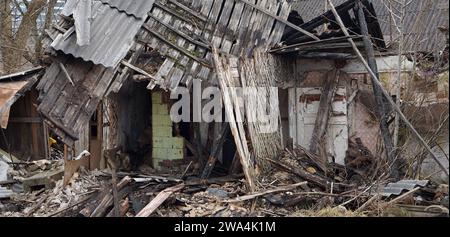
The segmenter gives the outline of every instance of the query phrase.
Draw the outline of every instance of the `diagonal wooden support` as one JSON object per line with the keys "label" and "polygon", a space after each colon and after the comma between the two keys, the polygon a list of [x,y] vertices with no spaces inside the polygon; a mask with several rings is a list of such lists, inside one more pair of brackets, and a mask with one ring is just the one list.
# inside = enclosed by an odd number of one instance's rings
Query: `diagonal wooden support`
{"label": "diagonal wooden support", "polygon": [[320,101],[319,109],[316,120],[314,128],[310,145],[310,151],[315,154],[319,154],[319,146],[320,142],[325,135],[329,124],[330,114],[332,110],[333,100],[336,93],[339,82],[340,72],[341,71],[335,70],[328,72],[325,82],[324,80],[323,92]]}
{"label": "diagonal wooden support", "polygon": [[[401,178],[398,169],[397,163],[395,160],[393,140],[391,138],[388,121],[389,114],[388,109],[389,106],[384,98],[380,87],[375,84],[374,80],[379,80],[373,77],[372,76],[373,91],[375,99],[377,106],[375,109],[375,111],[380,123],[380,129],[382,137],[384,144],[386,156],[388,160],[394,164],[394,167],[391,171],[391,176],[396,179]],[[378,68],[375,56],[374,49],[372,42],[370,38],[369,32],[365,15],[362,3],[358,0],[358,16],[365,49],[367,56],[367,62],[371,69],[373,71],[377,78],[379,78]]]}
{"label": "diagonal wooden support", "polygon": [[[369,73],[374,79],[375,86],[378,86],[381,90],[384,96],[392,106],[397,113],[405,124],[411,131],[421,145],[424,147],[446,175],[449,178],[449,172],[443,164],[439,162],[438,158],[433,152],[430,147],[423,138],[409,121],[403,113],[396,103],[391,97],[388,92],[384,89],[379,79],[372,70],[358,48],[353,40],[350,37],[348,40],[351,45],[357,56]],[[349,38],[350,35],[342,20],[336,10],[331,0],[327,0],[333,13],[334,14],[339,25],[344,34]]]}

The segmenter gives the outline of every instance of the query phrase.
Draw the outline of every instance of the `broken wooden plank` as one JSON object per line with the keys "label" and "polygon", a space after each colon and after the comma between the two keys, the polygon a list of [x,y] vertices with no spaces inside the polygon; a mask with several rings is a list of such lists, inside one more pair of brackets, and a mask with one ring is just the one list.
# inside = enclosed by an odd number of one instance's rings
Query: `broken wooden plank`
{"label": "broken wooden plank", "polygon": [[241,1],[246,4],[258,10],[275,19],[280,22],[281,22],[290,27],[308,36],[317,41],[321,40],[318,37],[311,33],[282,18],[269,12],[269,11],[257,5],[253,4],[246,0],[239,0],[237,1]]}
{"label": "broken wooden plank", "polygon": [[199,186],[215,184],[222,184],[230,182],[237,182],[243,178],[245,178],[246,177],[242,174],[234,174],[236,175],[231,175],[223,177],[212,178],[208,179],[197,179],[187,180],[185,183],[186,186]]}
{"label": "broken wooden plank", "polygon": [[207,177],[208,179],[211,174],[217,161],[217,158],[219,154],[223,147],[223,145],[230,130],[230,126],[227,125],[227,124],[223,124],[224,127],[221,132],[218,136],[214,136],[217,138],[214,142],[212,150],[208,160],[202,173],[201,178],[206,179]]}
{"label": "broken wooden plank", "polygon": [[235,198],[236,199],[226,200],[222,202],[228,203],[232,203],[241,202],[254,199],[255,198],[266,195],[274,193],[284,192],[289,191],[301,186],[308,184],[308,182],[303,182],[295,184],[294,184],[281,187],[265,191],[247,195]]}
{"label": "broken wooden plank", "polygon": [[[265,159],[268,161],[279,167],[296,175],[312,184],[316,185],[324,190],[326,190],[330,188],[332,182],[331,182],[326,179],[312,174],[308,172],[301,169],[295,169],[279,161],[276,161],[272,159]],[[353,187],[352,185],[343,184],[339,183],[333,183],[333,189],[339,193],[347,189],[349,189]]]}
{"label": "broken wooden plank", "polygon": [[71,86],[75,86],[75,84],[73,80],[67,70],[63,63],[59,62],[58,65],[61,69],[63,73],[67,80],[69,80],[69,82],[73,85]]}
{"label": "broken wooden plank", "polygon": [[[256,173],[250,159],[250,154],[249,154],[245,136],[245,133],[241,133],[241,132],[238,128],[239,118],[236,117],[241,114],[237,112],[237,116],[234,115],[234,109],[233,102],[231,93],[227,83],[232,76],[230,71],[224,68],[224,66],[218,52],[218,49],[214,47],[213,50],[213,55],[216,68],[216,71],[225,106],[225,110],[228,117],[231,129],[235,142],[240,159],[248,185],[251,191],[256,191],[256,184],[254,179],[256,178]],[[236,100],[238,98],[233,98]]]}
{"label": "broken wooden plank", "polygon": [[194,11],[188,7],[181,3],[176,0],[167,0],[183,10],[184,11],[188,13],[192,16],[202,21],[202,22],[206,22],[208,20],[204,16],[195,11]]}
{"label": "broken wooden plank", "polygon": [[139,68],[124,60],[122,60],[121,63],[125,66],[145,76],[152,80],[155,80],[155,77],[151,75],[142,69]]}
{"label": "broken wooden plank", "polygon": [[[339,76],[340,72],[338,70],[334,70],[327,73],[326,79],[324,81],[322,94],[320,100],[319,111],[318,111],[312,136],[310,146],[310,151],[314,154],[319,154],[319,145],[325,135],[327,131],[328,125],[332,110],[332,106],[334,97],[336,93],[339,82]],[[326,163],[326,160],[321,161]]]}
{"label": "broken wooden plank", "polygon": [[209,68],[212,68],[212,66],[207,62],[203,59],[197,57],[187,50],[171,42],[163,36],[153,30],[146,25],[144,23],[143,28],[145,29],[152,34],[157,38],[174,49],[182,53],[201,64],[202,65]]}
{"label": "broken wooden plank", "polygon": [[105,152],[105,157],[107,161],[107,163],[111,172],[112,177],[111,182],[112,189],[113,193],[113,201],[114,205],[113,210],[114,217],[119,217],[120,215],[119,199],[118,195],[117,182],[117,175],[116,171],[117,167],[116,160],[116,153],[114,152]]}
{"label": "broken wooden plank", "polygon": [[[92,217],[101,217],[105,215],[111,205],[113,205],[113,196],[109,191],[105,197],[103,197],[103,198],[90,215]],[[117,184],[117,190],[123,190],[128,185],[132,182],[132,179],[128,176],[124,178]]]}
{"label": "broken wooden plank", "polygon": [[138,217],[148,217],[160,206],[164,203],[164,201],[168,199],[172,194],[181,190],[186,186],[184,184],[180,184],[172,187],[170,187],[162,191],[145,207],[135,216]]}
{"label": "broken wooden plank", "polygon": [[9,81],[13,79],[14,78],[20,77],[32,74],[38,73],[44,69],[45,68],[40,66],[31,69],[20,72],[15,73],[7,75],[0,76],[0,81],[8,80]]}
{"label": "broken wooden plank", "polygon": [[181,31],[175,28],[171,25],[164,22],[152,15],[149,16],[151,17],[160,24],[164,26],[180,36],[190,42],[194,44],[202,47],[206,49],[210,49],[210,46],[200,41],[195,39]]}
{"label": "broken wooden plank", "polygon": [[[125,200],[121,201],[119,207],[120,205],[119,217],[124,217],[128,211],[130,207],[129,199],[127,197]],[[115,214],[115,210],[116,209],[112,210],[105,216],[108,217],[117,217],[117,214]]]}

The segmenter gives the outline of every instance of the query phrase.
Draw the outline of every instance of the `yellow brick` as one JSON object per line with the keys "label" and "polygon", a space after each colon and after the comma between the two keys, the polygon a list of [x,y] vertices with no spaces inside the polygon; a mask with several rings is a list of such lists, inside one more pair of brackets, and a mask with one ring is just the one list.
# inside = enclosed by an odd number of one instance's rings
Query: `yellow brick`
{"label": "yellow brick", "polygon": [[168,105],[164,104],[153,104],[152,107],[152,114],[155,115],[169,115],[169,112]]}
{"label": "yellow brick", "polygon": [[184,149],[184,138],[175,137],[171,137],[169,141],[170,141],[170,146],[171,144],[170,148],[177,149]]}
{"label": "yellow brick", "polygon": [[170,115],[163,115],[153,114],[152,117],[152,125],[155,126],[172,126],[173,124],[172,119],[171,121]]}
{"label": "yellow brick", "polygon": [[172,127],[170,126],[157,126],[153,125],[152,130],[152,135],[154,138],[161,137],[172,137]]}
{"label": "yellow brick", "polygon": [[155,104],[162,104],[162,93],[160,92],[152,92],[152,103]]}
{"label": "yellow brick", "polygon": [[167,152],[168,155],[167,156],[169,160],[179,160],[184,158],[184,150],[182,149],[169,149],[167,150],[168,154]]}
{"label": "yellow brick", "polygon": [[153,147],[152,154],[152,158],[155,159],[162,159],[160,160],[166,159],[168,153],[168,149],[166,148],[159,148]]}

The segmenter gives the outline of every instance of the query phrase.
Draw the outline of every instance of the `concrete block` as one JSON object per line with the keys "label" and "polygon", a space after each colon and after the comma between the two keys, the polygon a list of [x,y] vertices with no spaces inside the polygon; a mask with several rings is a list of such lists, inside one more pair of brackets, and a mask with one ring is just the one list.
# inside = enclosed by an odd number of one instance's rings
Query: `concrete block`
{"label": "concrete block", "polygon": [[40,173],[28,178],[24,179],[22,183],[23,183],[24,191],[26,192],[30,192],[36,189],[43,187],[46,189],[50,189],[55,187],[55,182],[63,178],[64,174],[64,168],[62,167],[56,170],[53,170]]}

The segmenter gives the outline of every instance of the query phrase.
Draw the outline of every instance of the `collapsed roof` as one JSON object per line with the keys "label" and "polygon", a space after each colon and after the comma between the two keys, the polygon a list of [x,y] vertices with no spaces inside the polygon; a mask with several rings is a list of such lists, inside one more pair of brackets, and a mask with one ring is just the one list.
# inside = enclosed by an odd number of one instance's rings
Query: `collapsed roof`
{"label": "collapsed roof", "polygon": [[[181,85],[190,85],[193,79],[210,80],[215,79],[211,50],[216,47],[223,53],[238,56],[250,56],[255,48],[269,49],[281,40],[291,7],[291,0],[231,0],[202,1],[198,0],[158,0],[154,1],[140,0],[125,1],[109,0],[69,0],[64,8],[62,19],[55,28],[47,32],[51,40],[50,49],[57,52],[54,62],[47,70],[38,86],[41,104],[38,109],[65,143],[70,145],[78,139],[77,134],[96,109],[98,104],[105,95],[112,91],[117,92],[131,71],[136,71],[150,80],[149,89],[153,89],[157,85],[166,90],[174,89]],[[143,50],[149,47],[155,49],[166,59],[155,75],[151,75],[133,65]],[[71,56],[77,58],[72,61]]]}
{"label": "collapsed roof", "polygon": [[37,67],[9,75],[0,76],[0,122],[1,128],[6,129],[9,119],[9,114],[11,106],[27,92],[35,85],[38,80],[38,77],[41,76],[43,68],[41,67]]}
{"label": "collapsed roof", "polygon": [[[405,36],[404,49],[408,52],[418,51],[423,52],[433,52],[444,50],[447,44],[447,40],[441,29],[446,28],[448,32],[449,22],[449,2],[446,0],[410,0],[405,10],[404,28]],[[398,18],[401,14],[401,1],[396,1],[379,0],[372,1],[378,21],[381,27],[382,33],[388,44],[395,44],[399,34],[396,26],[399,22]],[[310,0],[300,0],[293,3],[293,10],[297,10],[303,21],[308,22],[327,11],[326,1]],[[336,6],[344,3],[348,0],[332,0]]]}

